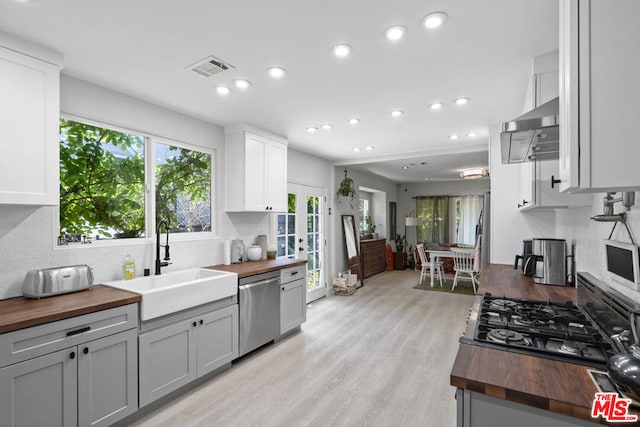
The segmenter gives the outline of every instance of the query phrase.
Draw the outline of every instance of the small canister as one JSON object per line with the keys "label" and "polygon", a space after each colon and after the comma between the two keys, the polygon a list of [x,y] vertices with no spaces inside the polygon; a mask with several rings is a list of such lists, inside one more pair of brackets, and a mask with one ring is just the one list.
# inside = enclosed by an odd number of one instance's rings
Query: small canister
{"label": "small canister", "polygon": [[238,263],[242,263],[244,260],[244,256],[245,248],[242,240],[236,239],[237,240],[232,240],[231,245],[231,264]]}

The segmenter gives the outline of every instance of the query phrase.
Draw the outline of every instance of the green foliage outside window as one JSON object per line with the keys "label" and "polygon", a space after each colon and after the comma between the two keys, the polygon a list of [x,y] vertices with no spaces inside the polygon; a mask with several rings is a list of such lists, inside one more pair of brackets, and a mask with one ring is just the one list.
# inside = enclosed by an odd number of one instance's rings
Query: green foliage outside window
{"label": "green foliage outside window", "polygon": [[[60,234],[79,234],[102,239],[145,237],[145,137],[62,119],[60,125]],[[155,175],[156,181],[156,219],[168,220],[172,232],[197,231],[211,231],[211,154],[158,143],[156,147]]]}
{"label": "green foliage outside window", "polygon": [[145,228],[144,218],[144,137],[111,130],[67,120],[61,118],[60,126],[60,233],[74,233],[86,235],[98,234],[103,237],[111,238],[143,237]]}

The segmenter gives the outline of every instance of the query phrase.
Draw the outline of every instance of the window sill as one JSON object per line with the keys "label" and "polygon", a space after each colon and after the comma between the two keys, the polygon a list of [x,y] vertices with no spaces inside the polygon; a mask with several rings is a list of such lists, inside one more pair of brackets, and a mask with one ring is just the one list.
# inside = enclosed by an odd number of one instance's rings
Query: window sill
{"label": "window sill", "polygon": [[[103,240],[94,240],[87,244],[77,243],[70,243],[66,245],[60,245],[54,244],[54,250],[96,249],[101,248],[123,247],[130,246],[155,244],[155,236],[151,238],[133,238],[129,239]],[[169,243],[209,240],[220,240],[221,236],[216,236],[209,233],[178,233],[169,235]],[[165,244],[165,234],[161,232],[161,243]]]}

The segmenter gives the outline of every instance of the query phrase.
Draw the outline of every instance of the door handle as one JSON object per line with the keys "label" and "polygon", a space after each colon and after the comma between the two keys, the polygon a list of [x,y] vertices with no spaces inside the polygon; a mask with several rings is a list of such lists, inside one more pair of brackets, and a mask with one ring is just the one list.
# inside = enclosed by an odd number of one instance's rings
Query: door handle
{"label": "door handle", "polygon": [[560,179],[555,179],[555,177],[553,174],[551,177],[551,187],[552,189],[555,188],[555,184],[558,184],[562,182],[562,180]]}

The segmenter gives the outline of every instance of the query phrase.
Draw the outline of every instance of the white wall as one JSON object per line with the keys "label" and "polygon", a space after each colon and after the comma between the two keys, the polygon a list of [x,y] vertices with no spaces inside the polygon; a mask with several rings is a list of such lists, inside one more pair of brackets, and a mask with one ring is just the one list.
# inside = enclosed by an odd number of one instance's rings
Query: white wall
{"label": "white wall", "polygon": [[[487,179],[464,180],[460,179],[455,181],[439,181],[419,183],[402,184],[398,186],[397,233],[404,234],[405,226],[405,218],[413,210],[415,215],[416,202],[414,198],[422,196],[453,196],[476,195],[483,195],[483,192],[490,189],[491,181]],[[416,227],[407,227],[407,240],[409,244],[415,246],[417,239],[417,231]]]}
{"label": "white wall", "polygon": [[[21,295],[21,288],[25,273],[29,270],[57,266],[85,263],[93,267],[96,282],[104,282],[121,278],[122,262],[126,254],[131,254],[136,262],[137,274],[142,274],[143,268],[152,268],[155,246],[152,239],[142,239],[135,242],[126,242],[122,245],[106,247],[91,244],[80,248],[55,248],[55,241],[58,234],[54,227],[54,219],[58,212],[57,207],[0,206],[0,299]],[[215,149],[216,191],[218,198],[222,201],[224,166],[221,160],[224,155],[224,139],[222,128],[151,104],[144,101],[63,75],[61,81],[61,112],[129,128],[173,140]],[[172,264],[166,270],[222,263],[219,238],[186,242],[172,242]],[[219,212],[216,216],[219,230],[220,218]]]}
{"label": "white wall", "polygon": [[[161,107],[130,96],[63,75],[61,81],[61,113],[143,132],[166,139],[214,149],[216,193],[215,200],[219,201],[216,206],[215,221],[218,237],[192,241],[171,241],[172,264],[163,271],[223,263],[221,242],[226,239],[241,238],[248,247],[259,234],[267,234],[269,229],[269,213],[224,213],[224,135],[221,127]],[[56,266],[85,263],[93,267],[96,283],[121,279],[121,267],[125,254],[132,255],[136,263],[137,274],[141,275],[144,268],[153,268],[155,243],[153,239],[144,239],[108,247],[95,245],[78,248],[57,248],[54,243],[58,234],[52,227],[59,209],[52,207],[0,206],[0,299],[20,296],[23,277],[28,270]],[[288,153],[288,175],[291,182],[326,188],[328,197],[327,209],[332,208],[333,168],[328,161],[290,149]],[[335,262],[331,243],[327,250],[328,272],[330,275]]]}
{"label": "white wall", "polygon": [[515,255],[522,253],[522,241],[533,237],[546,238],[553,237],[555,233],[555,211],[532,211],[520,212],[517,207],[520,193],[520,164],[501,164],[499,126],[495,125],[490,127],[490,164],[491,189],[490,226],[490,262],[497,264],[513,264]]}
{"label": "white wall", "polygon": [[[604,255],[603,242],[609,235],[614,223],[603,223],[590,220],[593,215],[603,214],[603,198],[606,193],[598,193],[593,195],[593,205],[589,207],[575,208],[556,212],[556,237],[566,239],[568,247],[573,246],[575,255],[576,271],[581,272],[587,272],[604,281],[611,286],[640,302],[640,294],[613,282],[607,281],[605,273],[606,269]],[[640,199],[636,198],[636,205],[627,213],[629,226],[637,243],[640,229]],[[612,238],[624,242],[630,242],[627,232],[622,224],[618,224]],[[620,203],[615,203],[615,213],[623,212],[624,210]],[[616,197],[620,197],[620,193],[616,193]]]}

